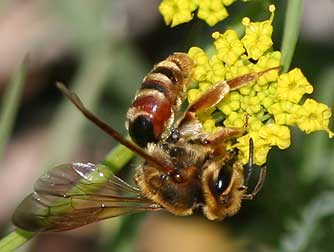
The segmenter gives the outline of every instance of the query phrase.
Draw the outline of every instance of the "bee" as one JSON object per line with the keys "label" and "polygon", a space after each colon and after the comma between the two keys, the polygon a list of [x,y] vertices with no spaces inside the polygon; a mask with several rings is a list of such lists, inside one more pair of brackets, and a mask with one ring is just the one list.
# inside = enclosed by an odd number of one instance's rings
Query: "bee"
{"label": "bee", "polygon": [[135,144],[125,138],[109,125],[87,109],[76,94],[67,89],[63,84],[57,83],[58,88],[86,117],[114,139],[131,150],[144,160],[136,169],[134,179],[137,186],[132,186],[116,176],[106,167],[102,165],[75,163],[61,165],[52,169],[36,181],[34,188],[34,192],[24,199],[15,212],[13,218],[13,223],[20,228],[31,231],[62,231],[72,229],[104,219],[126,214],[148,211],[166,210],[176,215],[191,215],[197,209],[202,209],[203,214],[210,220],[221,220],[238,212],[244,199],[253,199],[263,186],[266,173],[266,166],[261,167],[256,186],[251,190],[248,185],[253,165],[253,140],[249,141],[249,162],[245,168],[237,159],[237,150],[228,151],[226,147],[227,142],[246,133],[246,128],[234,128],[220,127],[216,132],[211,134],[204,132],[196,114],[218,104],[230,92],[248,84],[268,71],[278,70],[278,67],[268,69],[261,72],[245,74],[230,80],[218,82],[184,111],[180,112],[180,107],[186,96],[186,90],[190,81],[194,64],[185,53],[174,53],[165,60],[158,63],[145,78],[127,114],[129,132]]}

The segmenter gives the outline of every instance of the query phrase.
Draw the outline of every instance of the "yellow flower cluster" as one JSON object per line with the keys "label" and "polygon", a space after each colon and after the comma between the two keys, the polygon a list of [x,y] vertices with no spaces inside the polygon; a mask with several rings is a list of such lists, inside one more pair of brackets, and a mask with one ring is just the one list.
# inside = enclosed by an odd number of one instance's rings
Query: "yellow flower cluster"
{"label": "yellow flower cluster", "polygon": [[198,18],[205,20],[210,26],[213,26],[220,21],[226,18],[228,14],[226,7],[232,4],[236,0],[163,0],[159,6],[159,10],[163,17],[166,24],[172,27],[176,26],[183,23],[189,22],[194,16],[193,12],[197,10],[197,14]]}
{"label": "yellow flower cluster", "polygon": [[[279,75],[277,70],[270,70],[254,81],[249,82],[249,84],[229,93],[217,106],[199,114],[198,118],[203,124],[204,130],[211,132],[218,130],[222,126],[227,127],[246,128],[248,133],[238,138],[236,142],[229,148],[239,148],[239,160],[244,164],[248,162],[249,148],[249,139],[252,138],[254,143],[254,163],[261,165],[266,162],[268,152],[274,145],[281,149],[287,149],[290,145],[290,130],[287,126],[294,125],[306,133],[321,130],[328,132],[329,137],[333,137],[333,133],[328,127],[331,114],[330,108],[312,99],[303,100],[303,95],[312,93],[313,87],[307,80],[300,69],[296,68],[289,72]],[[194,72],[194,81],[199,87],[188,90],[188,102],[192,103],[211,87],[215,83],[222,80],[229,80],[244,74],[258,72],[280,66],[281,53],[272,49],[273,43],[271,37],[273,29],[272,24],[275,8],[272,4],[269,9],[272,14],[269,19],[262,22],[251,22],[248,18],[244,18],[242,23],[245,27],[245,35],[240,39],[235,31],[229,30],[222,34],[218,32],[213,33],[214,45],[216,52],[213,56],[209,57],[201,48],[195,47],[190,48],[188,55],[195,61],[196,65]],[[223,120],[217,122],[216,118],[217,112]]]}

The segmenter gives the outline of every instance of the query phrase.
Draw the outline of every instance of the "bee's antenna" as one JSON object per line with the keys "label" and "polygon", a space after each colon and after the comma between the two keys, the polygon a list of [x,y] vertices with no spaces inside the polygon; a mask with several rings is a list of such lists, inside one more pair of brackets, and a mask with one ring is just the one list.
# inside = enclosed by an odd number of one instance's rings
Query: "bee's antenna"
{"label": "bee's antenna", "polygon": [[159,168],[164,171],[171,169],[165,165],[159,160],[153,157],[147,153],[142,149],[138,147],[124,137],[105,122],[96,116],[85,107],[79,97],[73,92],[66,88],[64,84],[57,82],[56,85],[59,90],[82,112],[84,116],[96,125],[106,133],[112,137],[121,144],[125,146],[135,153],[142,157],[147,161],[153,164]]}

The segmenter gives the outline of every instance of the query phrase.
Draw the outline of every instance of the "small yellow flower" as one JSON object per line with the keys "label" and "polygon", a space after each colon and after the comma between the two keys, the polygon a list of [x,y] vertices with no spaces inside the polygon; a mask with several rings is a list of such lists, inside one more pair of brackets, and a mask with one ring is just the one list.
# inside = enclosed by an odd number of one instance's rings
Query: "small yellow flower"
{"label": "small yellow flower", "polygon": [[231,112],[228,116],[224,122],[224,125],[227,127],[243,128],[245,124],[245,114],[241,114],[236,112]]}
{"label": "small yellow flower", "polygon": [[242,22],[246,28],[244,37],[241,40],[246,50],[249,57],[255,60],[259,59],[259,57],[271,47],[273,43],[271,39],[273,28],[271,24],[274,16],[275,7],[274,9],[271,5],[269,9],[272,14],[269,20],[262,22],[250,22],[250,19],[247,17],[244,18]]}
{"label": "small yellow flower", "polygon": [[217,54],[218,58],[228,65],[231,65],[235,63],[238,59],[245,51],[245,50],[241,42],[238,37],[237,33],[233,30],[228,30],[223,34],[218,33],[220,32],[214,32],[211,36],[215,39],[214,44],[215,48],[216,47],[218,53]]}
{"label": "small yellow flower", "polygon": [[221,0],[207,0],[205,1],[201,0],[200,2],[199,0],[199,4],[198,15],[197,13],[198,18],[205,20],[210,26],[213,26],[220,21],[224,19],[228,16],[228,13]]}
{"label": "small yellow flower", "polygon": [[306,133],[308,134],[314,131],[323,130],[325,130],[328,134],[331,139],[334,135],[334,134],[328,127],[331,114],[330,108],[324,104],[316,102],[315,100],[311,99],[307,99],[303,105],[302,104],[302,109],[298,110],[298,115],[297,123],[298,127]]}
{"label": "small yellow flower", "polygon": [[190,104],[197,100],[201,95],[202,92],[198,89],[190,89],[188,92],[188,101]]}
{"label": "small yellow flower", "polygon": [[202,91],[203,94],[205,92],[213,85],[209,82],[203,82],[199,83],[199,90]]}
{"label": "small yellow flower", "polygon": [[194,70],[193,77],[195,81],[202,81],[206,80],[206,77],[211,68],[209,64],[209,58],[206,54],[201,48],[197,47],[191,47],[189,51],[188,52],[189,57],[191,57],[194,61],[196,65],[195,69]]}
{"label": "small yellow flower", "polygon": [[270,107],[273,103],[274,102],[273,97],[269,96],[261,96],[261,103],[264,108],[268,109],[268,107]]}
{"label": "small yellow flower", "polygon": [[163,0],[159,6],[159,10],[163,16],[166,24],[171,26],[172,27],[179,25],[179,24],[188,22],[193,18],[193,14],[192,13],[197,7],[196,1],[192,0]]}
{"label": "small yellow flower", "polygon": [[210,132],[214,133],[212,132],[216,131],[215,120],[213,119],[209,119],[205,121],[203,125],[204,132],[205,131]]}
{"label": "small yellow flower", "polygon": [[[251,72],[250,64],[246,65],[239,65],[237,64],[239,61],[235,64],[229,67],[226,67],[226,79],[228,80]],[[255,82],[250,82],[250,84],[253,84]]]}
{"label": "small yellow flower", "polygon": [[234,111],[236,111],[240,108],[241,96],[239,93],[240,92],[233,91],[228,94],[226,98],[222,100],[218,105],[217,103],[217,108],[222,111],[225,115],[229,115],[230,114]]}
{"label": "small yellow flower", "polygon": [[276,101],[276,97],[277,83],[275,82],[273,83],[268,84],[262,85],[264,84],[258,85],[254,85],[254,89],[258,89],[261,91],[258,91],[257,95],[261,101],[261,105],[268,110],[270,109],[271,105],[273,105]]}
{"label": "small yellow flower", "polygon": [[188,54],[194,61],[196,65],[196,66],[201,65],[207,65],[209,61],[209,57],[208,56],[201,48],[197,47],[191,47],[189,50]]}
{"label": "small yellow flower", "polygon": [[282,125],[293,125],[296,123],[298,110],[299,112],[301,108],[301,106],[300,105],[287,101],[280,101],[276,103],[275,103],[268,107],[268,111],[273,114],[276,123]]}
{"label": "small yellow flower", "polygon": [[250,132],[254,132],[258,131],[263,127],[263,123],[262,122],[259,118],[255,116],[251,116],[248,121],[248,123],[249,127],[248,127]]}
{"label": "small yellow flower", "polygon": [[[267,53],[259,58],[258,62],[253,66],[253,71],[258,72],[271,68],[280,66],[281,54],[279,51],[273,51],[275,52],[271,52]],[[268,83],[269,82],[273,82],[277,80],[278,78],[278,71],[273,70],[266,73],[264,75],[257,79],[257,83],[260,85],[264,85]]]}
{"label": "small yellow flower", "polygon": [[229,15],[225,7],[231,5],[236,0],[163,0],[159,6],[159,10],[163,17],[166,25],[171,25],[171,27],[184,23],[189,22],[193,18],[195,10],[198,9],[197,14],[198,18],[203,19],[208,25],[213,26],[220,21],[224,19]]}
{"label": "small yellow flower", "polygon": [[264,138],[265,142],[271,146],[277,146],[281,149],[285,149],[289,147],[291,143],[290,138],[290,131],[288,127],[279,125],[272,123],[263,126],[259,131],[259,135],[263,140]]}
{"label": "small yellow flower", "polygon": [[307,80],[299,68],[296,68],[285,74],[280,75],[278,80],[277,93],[277,98],[283,100],[290,101],[297,104],[305,93],[310,94],[314,91],[312,86]]}
{"label": "small yellow flower", "polygon": [[254,114],[258,113],[261,109],[261,104],[259,99],[255,96],[245,96],[241,105],[241,108],[249,114]]}
{"label": "small yellow flower", "polygon": [[224,65],[222,61],[218,59],[218,55],[214,55],[210,58],[209,63],[209,64],[211,68],[207,74],[207,80],[211,82],[212,83],[216,83],[221,80],[225,79],[226,70]]}
{"label": "small yellow flower", "polygon": [[[199,82],[198,88],[190,89],[188,92],[188,99],[189,103],[193,103],[194,102],[209,89],[212,85],[210,82],[201,82],[200,84]],[[210,110],[209,108],[208,110]],[[213,112],[212,110],[211,112]]]}

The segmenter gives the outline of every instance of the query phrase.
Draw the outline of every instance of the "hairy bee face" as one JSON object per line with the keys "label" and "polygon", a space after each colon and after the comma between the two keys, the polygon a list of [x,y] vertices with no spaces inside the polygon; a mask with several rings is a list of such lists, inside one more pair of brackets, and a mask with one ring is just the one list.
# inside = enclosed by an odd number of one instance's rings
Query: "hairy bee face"
{"label": "hairy bee face", "polygon": [[203,211],[207,218],[211,220],[222,219],[226,217],[234,215],[240,209],[243,196],[245,192],[244,182],[243,167],[239,162],[228,160],[218,160],[210,162],[203,172],[202,179],[202,187],[204,198],[204,202]]}
{"label": "hairy bee face", "polygon": [[145,196],[163,206],[172,213],[179,215],[188,215],[192,214],[193,210],[196,206],[201,196],[201,187],[200,170],[205,158],[204,154],[200,148],[197,149],[186,145],[166,144],[159,145],[151,144],[148,148],[149,153],[161,160],[165,161],[172,171],[162,171],[153,165],[147,162],[140,166],[137,170],[136,181]]}
{"label": "hairy bee face", "polygon": [[236,161],[236,153],[232,152],[228,152],[218,158],[212,158],[208,150],[203,145],[189,144],[169,144],[165,143],[160,145],[156,144],[149,145],[148,150],[150,154],[165,162],[167,167],[171,167],[171,173],[167,170],[162,170],[147,162],[142,165],[137,169],[136,178],[136,182],[145,196],[151,200],[161,205],[171,212],[178,215],[188,215],[192,214],[195,208],[202,207],[203,212],[209,220],[223,219],[226,217],[234,215],[240,208],[246,189],[244,185],[244,174],[243,167],[240,163]]}

